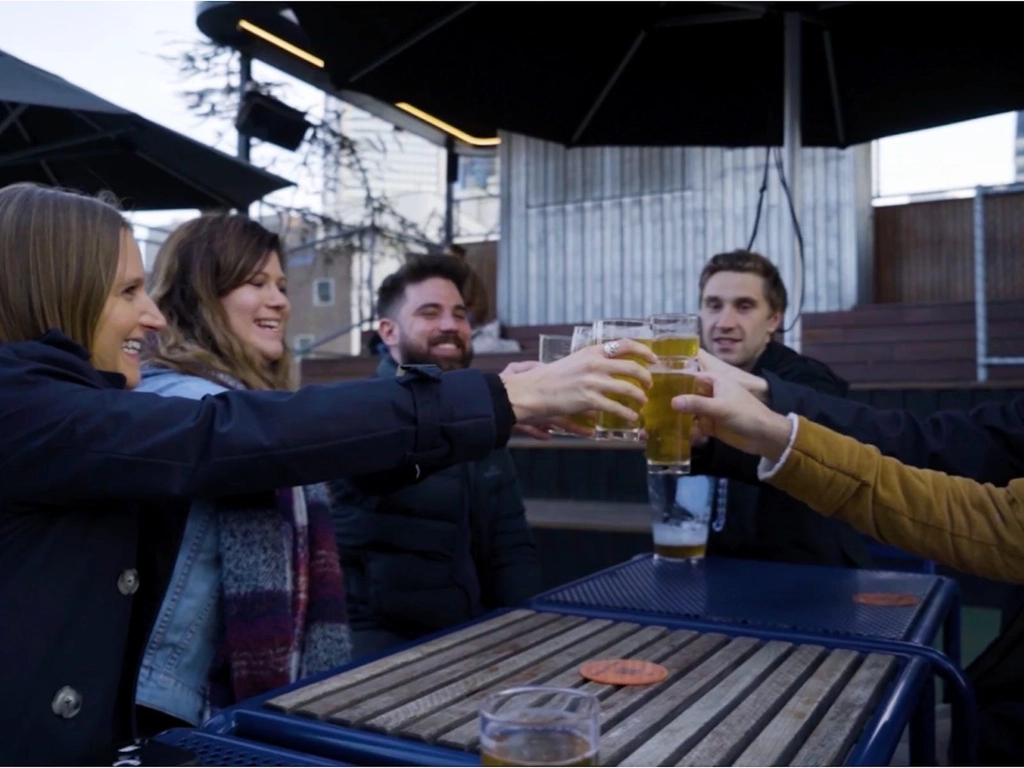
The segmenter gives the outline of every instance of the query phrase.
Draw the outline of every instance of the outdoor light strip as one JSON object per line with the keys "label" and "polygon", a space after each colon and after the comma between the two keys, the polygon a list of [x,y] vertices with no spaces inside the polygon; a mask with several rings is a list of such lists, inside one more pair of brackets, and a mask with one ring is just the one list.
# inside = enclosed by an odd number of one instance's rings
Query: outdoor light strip
{"label": "outdoor light strip", "polygon": [[238,21],[237,26],[241,30],[246,31],[270,43],[318,68],[324,69],[325,65],[324,60],[311,54],[279,37],[243,19]]}
{"label": "outdoor light strip", "polygon": [[398,102],[395,106],[400,109],[447,133],[457,139],[469,145],[482,147],[487,146],[496,146],[500,144],[500,137],[484,138],[472,136],[436,117],[405,102]]}
{"label": "outdoor light strip", "polygon": [[[496,146],[500,144],[500,137],[484,138],[472,136],[436,117],[405,102],[401,102],[394,105],[398,108],[445,132],[468,145],[481,147]],[[242,19],[237,22],[238,29],[248,32],[318,68],[324,69],[326,61],[257,26],[246,20]]]}

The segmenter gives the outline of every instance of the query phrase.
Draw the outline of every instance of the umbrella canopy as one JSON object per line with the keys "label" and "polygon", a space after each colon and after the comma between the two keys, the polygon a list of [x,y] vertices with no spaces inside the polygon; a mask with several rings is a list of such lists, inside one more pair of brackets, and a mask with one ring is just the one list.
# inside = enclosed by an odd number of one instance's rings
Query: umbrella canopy
{"label": "umbrella canopy", "polygon": [[799,56],[802,144],[810,146],[847,146],[882,137],[1024,107],[1024,46],[1020,46],[1014,4],[928,3],[682,3],[678,2],[544,3],[293,3],[288,4],[336,88],[361,92],[390,103],[406,102],[474,136],[492,136],[500,128],[568,145],[637,145],[780,146],[784,136],[783,14],[796,11],[803,17]]}
{"label": "umbrella canopy", "polygon": [[0,51],[0,187],[19,181],[33,181],[71,188],[93,194],[106,190],[113,192],[131,210],[244,207],[273,191],[291,185],[289,181],[231,157],[104,100],[56,76]]}

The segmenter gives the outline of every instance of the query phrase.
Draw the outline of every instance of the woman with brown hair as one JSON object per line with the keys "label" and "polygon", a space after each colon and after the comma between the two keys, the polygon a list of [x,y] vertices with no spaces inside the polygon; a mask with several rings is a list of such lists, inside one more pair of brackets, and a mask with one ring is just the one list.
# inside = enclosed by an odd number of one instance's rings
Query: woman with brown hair
{"label": "woman with brown hair", "polygon": [[[330,514],[329,491],[319,484],[231,500],[196,500],[189,514],[172,578],[143,657],[136,698],[142,729],[153,733],[176,724],[199,725],[217,709],[349,661],[351,641],[345,613],[345,596]],[[168,324],[143,350],[142,382],[136,391],[197,399],[229,390],[292,390],[291,358],[284,337],[290,310],[279,238],[256,222],[240,215],[208,214],[179,226],[162,245],[153,267],[151,295]]]}
{"label": "woman with brown hair", "polygon": [[140,383],[139,355],[146,335],[163,330],[165,319],[145,291],[142,259],[127,222],[116,209],[95,199],[37,185],[19,184],[0,189],[0,460],[0,668],[4,705],[0,710],[0,764],[111,764],[118,748],[136,738],[134,701],[141,656],[169,584],[192,501],[315,484],[338,476],[391,471],[410,481],[427,468],[475,459],[506,443],[514,424],[534,424],[595,408],[636,420],[638,413],[609,399],[611,393],[644,403],[643,389],[612,375],[628,376],[649,387],[650,375],[642,365],[613,357],[631,355],[654,361],[646,347],[624,342],[612,349],[590,348],[552,364],[500,375],[467,370],[441,374],[431,368],[412,368],[406,377],[305,387],[294,392],[228,390],[199,400],[125,391]]}

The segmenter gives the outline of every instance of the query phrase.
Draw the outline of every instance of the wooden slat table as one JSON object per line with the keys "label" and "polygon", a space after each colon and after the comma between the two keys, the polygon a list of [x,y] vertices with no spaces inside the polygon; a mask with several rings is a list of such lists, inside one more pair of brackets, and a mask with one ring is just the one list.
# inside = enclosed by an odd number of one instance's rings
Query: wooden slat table
{"label": "wooden slat table", "polygon": [[[902,667],[897,656],[764,640],[548,612],[514,610],[266,700],[262,708],[289,717],[295,737],[307,717],[343,727],[386,734],[407,744],[431,744],[452,748],[469,757],[478,749],[478,708],[487,693],[518,685],[539,684],[575,688],[595,694],[602,702],[601,762],[606,765],[843,765]],[[589,659],[625,657],[653,660],[670,670],[667,681],[649,686],[610,686],[587,681],[578,675],[578,667]]]}

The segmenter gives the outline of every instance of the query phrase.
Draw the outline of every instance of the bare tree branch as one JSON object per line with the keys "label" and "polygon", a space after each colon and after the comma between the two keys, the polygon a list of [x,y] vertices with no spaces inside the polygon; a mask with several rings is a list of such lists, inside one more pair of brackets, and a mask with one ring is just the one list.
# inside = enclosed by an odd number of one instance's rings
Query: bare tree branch
{"label": "bare tree branch", "polygon": [[[299,187],[326,190],[331,187],[336,193],[333,203],[339,210],[328,213],[267,201],[259,201],[260,210],[276,213],[283,223],[298,220],[318,230],[318,251],[361,253],[368,256],[363,292],[370,296],[376,291],[374,267],[382,252],[439,251],[444,217],[432,214],[425,228],[404,216],[380,187],[381,166],[373,167],[366,154],[386,157],[386,143],[371,138],[355,141],[340,130],[340,109],[332,107],[306,117],[312,126],[294,156],[299,177],[294,179]],[[166,44],[168,52],[156,55],[175,69],[181,89],[177,93],[191,113],[203,121],[213,122],[220,128],[218,142],[233,130],[243,91],[239,54],[234,49],[205,40],[200,41],[175,39]],[[288,83],[263,79],[248,86],[268,95],[287,102]],[[341,195],[352,202],[344,212],[340,210]]]}

